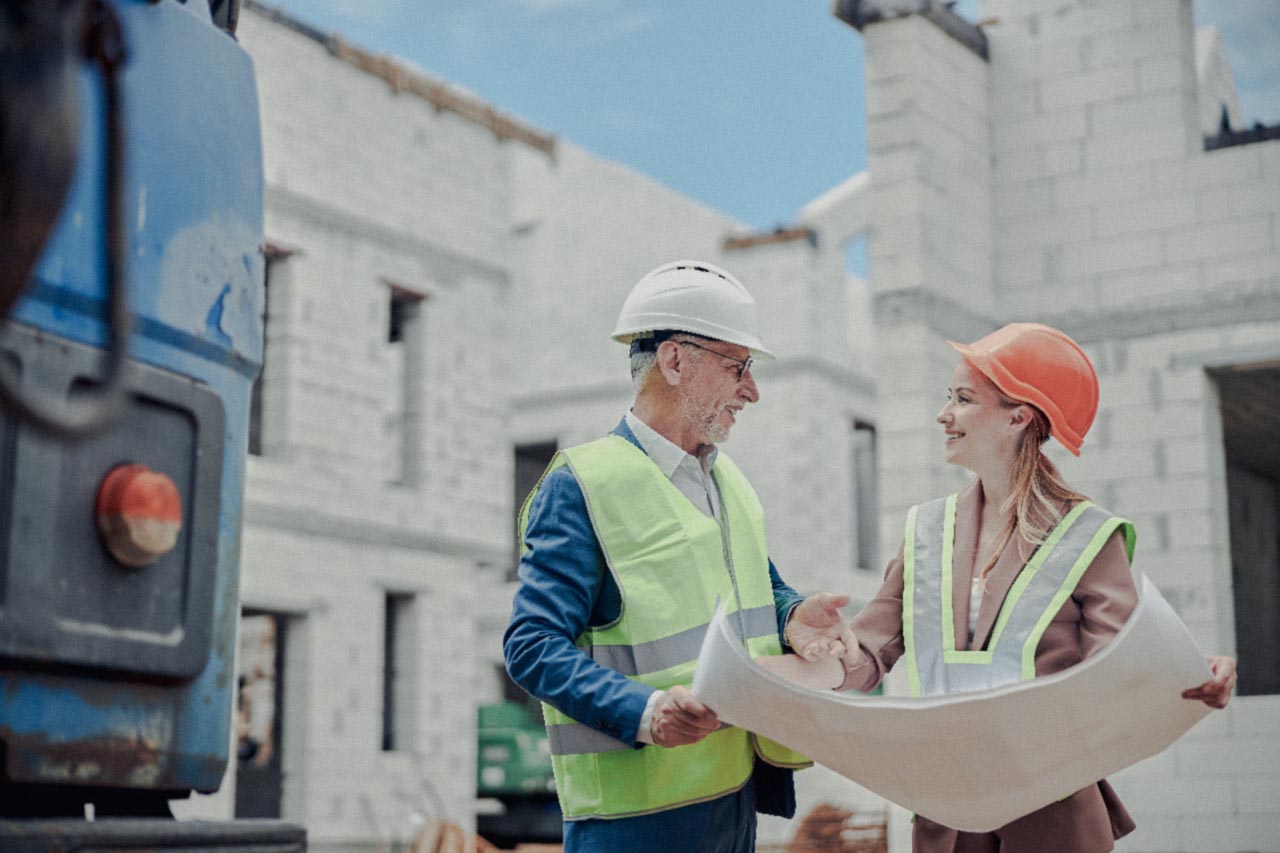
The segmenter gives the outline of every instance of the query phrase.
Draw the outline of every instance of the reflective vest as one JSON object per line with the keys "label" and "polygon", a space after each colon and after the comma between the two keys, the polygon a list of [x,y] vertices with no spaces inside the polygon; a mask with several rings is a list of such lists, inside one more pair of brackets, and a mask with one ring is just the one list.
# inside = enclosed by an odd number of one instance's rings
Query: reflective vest
{"label": "reflective vest", "polygon": [[[567,464],[582,489],[591,523],[623,602],[619,617],[608,626],[586,628],[575,644],[596,662],[658,690],[691,683],[702,641],[717,599],[722,600],[753,656],[781,654],[764,532],[762,506],[741,471],[721,452],[712,473],[720,498],[723,525],[694,507],[642,450],[617,435],[558,452],[546,472]],[[724,727],[695,744],[673,748],[650,746],[636,749],[543,704],[561,810],[566,820],[637,816],[713,799],[741,788],[751,776],[755,755],[784,768],[810,766],[808,759],[777,744],[735,727]],[[522,538],[535,489],[520,515]]]}
{"label": "reflective vest", "polygon": [[986,650],[956,650],[952,588],[952,558],[957,495],[953,495],[914,507],[908,512],[904,541],[903,632],[911,695],[928,696],[984,689],[1035,678],[1035,657],[1040,638],[1115,529],[1123,528],[1130,561],[1136,536],[1131,524],[1086,501],[1072,508],[1061,520],[1018,575],[1003,601]]}

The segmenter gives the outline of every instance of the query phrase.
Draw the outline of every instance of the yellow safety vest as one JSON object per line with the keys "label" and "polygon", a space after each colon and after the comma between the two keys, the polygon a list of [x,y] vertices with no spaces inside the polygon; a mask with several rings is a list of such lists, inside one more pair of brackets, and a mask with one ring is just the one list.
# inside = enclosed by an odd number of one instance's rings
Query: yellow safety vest
{"label": "yellow safety vest", "polygon": [[[723,526],[694,507],[642,450],[618,435],[558,452],[546,472],[567,464],[584,493],[589,517],[622,600],[620,617],[608,626],[586,628],[575,644],[594,661],[659,690],[691,683],[702,639],[718,598],[726,602],[731,622],[744,632],[752,656],[781,654],[764,532],[762,505],[745,477],[726,455],[720,452],[712,474],[720,496]],[[742,787],[749,780],[756,754],[777,767],[810,767],[810,760],[773,742],[735,727],[723,727],[696,744],[674,748],[651,746],[636,749],[543,704],[558,794],[564,819],[617,818],[657,812],[719,797]],[[536,487],[521,512],[520,529],[524,533]]]}
{"label": "yellow safety vest", "polygon": [[952,559],[957,495],[915,506],[908,512],[904,543],[903,634],[911,695],[926,696],[981,690],[1035,678],[1035,655],[1041,637],[1115,529],[1123,529],[1131,562],[1136,534],[1132,524],[1086,501],[1072,508],[1059,522],[1019,574],[1003,601],[986,650],[956,650],[952,599]]}

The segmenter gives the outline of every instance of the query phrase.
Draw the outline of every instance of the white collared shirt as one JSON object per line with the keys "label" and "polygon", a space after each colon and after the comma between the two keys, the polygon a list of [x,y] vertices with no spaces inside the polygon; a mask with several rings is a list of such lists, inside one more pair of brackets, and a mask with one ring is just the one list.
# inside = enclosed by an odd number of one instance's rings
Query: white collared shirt
{"label": "white collared shirt", "polygon": [[625,415],[625,421],[644,451],[676,488],[689,499],[692,504],[709,517],[720,520],[719,497],[711,476],[718,450],[714,445],[703,445],[697,457],[688,453],[638,418],[632,411],[628,410]]}

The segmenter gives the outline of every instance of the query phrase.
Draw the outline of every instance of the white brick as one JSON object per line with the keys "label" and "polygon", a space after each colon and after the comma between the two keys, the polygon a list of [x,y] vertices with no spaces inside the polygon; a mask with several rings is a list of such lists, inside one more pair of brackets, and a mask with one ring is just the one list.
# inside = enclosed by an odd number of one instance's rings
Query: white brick
{"label": "white brick", "polygon": [[[1263,774],[1240,775],[1236,777],[1236,797],[1238,810],[1244,815],[1270,815],[1275,811],[1277,792],[1280,792],[1280,771]],[[1277,820],[1276,828],[1280,831],[1280,820]],[[1272,839],[1280,838],[1279,834]]]}
{"label": "white brick", "polygon": [[1199,817],[1230,812],[1233,806],[1233,787],[1230,779],[1196,778],[1177,776],[1159,779],[1144,779],[1141,786],[1125,792],[1123,799],[1127,807],[1134,811],[1145,815],[1162,816],[1178,816],[1185,815]]}
{"label": "white brick", "polygon": [[1047,176],[1055,176],[1067,174],[1078,174],[1083,171],[1084,163],[1084,146],[1081,142],[1073,141],[1065,141],[1044,146],[1042,173]]}
{"label": "white brick", "polygon": [[[1129,851],[1162,851],[1187,850],[1182,829],[1183,821],[1175,816],[1162,816],[1158,819],[1146,819],[1140,811],[1135,817],[1137,827],[1132,833],[1116,843],[1116,850],[1122,853]],[[1124,791],[1120,791],[1121,799],[1125,800]]]}
{"label": "white brick", "polygon": [[1004,184],[997,180],[993,195],[993,210],[996,216],[1003,219],[1034,219],[1049,214],[1055,210],[1055,194],[1053,181],[1045,180]]}
{"label": "white brick", "polygon": [[1280,184],[1280,139],[1257,144],[1253,147],[1257,149],[1257,155],[1267,181],[1272,184]]}
{"label": "white brick", "polygon": [[993,114],[997,114],[1006,120],[1023,120],[1034,119],[1041,112],[1038,87],[1031,82],[1012,82],[993,79],[990,102]]}
{"label": "white brick", "polygon": [[[1177,92],[1181,102],[1189,92],[1185,92],[1190,78],[1187,57],[1180,54],[1172,53],[1140,59],[1138,63],[1138,73],[1139,91],[1145,93],[1171,91]],[[1180,114],[1174,119],[1180,123],[1184,120],[1184,114]]]}
{"label": "white brick", "polygon": [[1127,2],[1098,5],[1076,4],[1059,4],[1039,15],[1039,34],[1042,41],[1050,43],[1060,40],[1081,39],[1096,39],[1102,34],[1117,32],[1132,33],[1135,19],[1133,4]]}
{"label": "white brick", "polygon": [[1276,850],[1276,839],[1280,837],[1280,819],[1273,814],[1264,816],[1229,815],[1225,816],[1204,816],[1199,819],[1186,821],[1184,833],[1188,850],[1193,850],[1199,853],[1230,853],[1243,850],[1262,851]]}
{"label": "white brick", "polygon": [[1234,731],[1243,735],[1254,735],[1268,737],[1280,737],[1280,697],[1272,696],[1254,696],[1244,697],[1236,696],[1229,706]]}
{"label": "white brick", "polygon": [[1129,96],[1136,92],[1136,68],[1132,65],[1118,65],[1093,70],[1079,74],[1041,81],[1040,86],[1040,107],[1047,111],[1063,110],[1091,103]]}
{"label": "white brick", "polygon": [[1280,213],[1280,180],[1274,184],[1241,185],[1222,188],[1207,188],[1196,194],[1200,219],[1206,222]]}
{"label": "white brick", "polygon": [[1039,248],[1031,250],[997,254],[995,268],[996,278],[1001,286],[1014,286],[1042,282],[1045,278],[1044,252]]}
{"label": "white brick", "polygon": [[[1170,127],[1180,127],[1184,116],[1184,101],[1180,94],[1159,94],[1116,99],[1090,104],[1088,108],[1088,126],[1090,135],[1105,136],[1140,130],[1160,129],[1169,132]],[[1182,137],[1179,131],[1170,135]]]}
{"label": "white brick", "polygon": [[1137,236],[1094,241],[1090,243],[1063,246],[1060,267],[1061,276],[1068,278],[1137,269],[1159,265],[1164,257],[1160,236]]}
{"label": "white brick", "polygon": [[1079,41],[1050,42],[1036,41],[1019,43],[999,48],[1000,61],[993,66],[993,74],[1013,80],[1021,80],[1058,77],[1082,73],[1085,69],[1085,53]]}
{"label": "white brick", "polygon": [[1225,287],[1239,289],[1243,287],[1250,288],[1269,282],[1274,282],[1280,275],[1280,254],[1273,252],[1268,254],[1256,254],[1243,258],[1222,257],[1214,259],[1212,263],[1204,264],[1203,286],[1217,290]]}
{"label": "white brick", "polygon": [[1106,307],[1114,307],[1151,304],[1151,300],[1174,293],[1196,291],[1202,286],[1198,269],[1184,266],[1178,267],[1161,266],[1137,272],[1121,272],[1102,276],[1101,288],[1102,304]]}
{"label": "white brick", "polygon": [[1258,153],[1250,150],[1253,146],[1240,146],[1195,154],[1180,161],[1169,160],[1153,163],[1150,189],[1162,193],[1172,193],[1233,184],[1256,184],[1261,178],[1262,160]]}
{"label": "white brick", "polygon": [[[1168,439],[1166,446],[1166,457],[1169,475],[1202,475],[1208,472],[1210,460],[1208,450],[1203,440],[1196,438]],[[1190,533],[1195,544],[1211,544],[1207,520],[1184,519],[1185,523],[1190,526],[1180,529],[1180,533],[1186,535]]]}
{"label": "white brick", "polygon": [[991,129],[993,149],[998,153],[1007,149],[1058,142],[1087,136],[1088,128],[1086,108],[1078,107],[1051,113],[1041,113],[1032,117],[997,123]]}
{"label": "white brick", "polygon": [[1187,137],[1182,131],[1164,127],[1154,127],[1100,136],[1091,136],[1086,143],[1086,159],[1090,169],[1106,169],[1126,164],[1132,164],[1180,158],[1186,153]]}
{"label": "white brick", "polygon": [[1143,198],[1155,189],[1151,170],[1142,163],[1118,168],[1098,169],[1091,165],[1085,175],[1063,177],[1057,182],[1054,192],[1059,209],[1069,209]]}
{"label": "white brick", "polygon": [[1078,210],[1061,213],[1049,213],[1043,216],[1008,216],[997,207],[997,215],[1001,221],[998,229],[1001,245],[1024,247],[1030,245],[1040,245],[1050,243],[1066,243],[1087,241],[1093,234],[1093,213],[1088,210]]}
{"label": "white brick", "polygon": [[1096,233],[1100,238],[1167,229],[1172,227],[1192,225],[1197,219],[1197,206],[1194,198],[1183,195],[1165,197],[1150,197],[1138,201],[1099,206],[1096,216]]}
{"label": "white brick", "polygon": [[1170,231],[1165,238],[1165,250],[1170,263],[1177,263],[1193,260],[1224,257],[1233,259],[1245,254],[1265,251],[1271,248],[1270,222],[1266,220],[1232,220]]}
{"label": "white brick", "polygon": [[1043,176],[1041,149],[1034,146],[1025,148],[1010,149],[994,155],[994,173],[1003,182],[1023,182],[1033,180]]}
{"label": "white brick", "polygon": [[[1167,20],[1156,22],[1146,22],[1142,27],[1092,34],[1085,49],[1088,65],[1093,66],[1106,66],[1170,56],[1181,56],[1180,46],[1181,36],[1177,20]],[[1145,4],[1125,4],[1141,9]]]}
{"label": "white brick", "polygon": [[869,128],[874,126],[874,122],[882,116],[899,114],[908,106],[915,95],[916,86],[915,81],[907,77],[895,77],[881,82],[867,90],[866,116]]}

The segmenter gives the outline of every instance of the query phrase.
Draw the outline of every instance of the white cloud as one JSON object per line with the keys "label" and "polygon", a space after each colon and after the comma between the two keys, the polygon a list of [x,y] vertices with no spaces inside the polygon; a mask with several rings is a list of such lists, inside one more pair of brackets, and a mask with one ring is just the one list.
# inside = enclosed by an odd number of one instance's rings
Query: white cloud
{"label": "white cloud", "polygon": [[511,0],[516,4],[524,7],[537,14],[543,14],[573,7],[604,6],[611,0]]}
{"label": "white cloud", "polygon": [[650,28],[657,24],[661,19],[661,15],[655,12],[638,12],[622,18],[603,22],[596,28],[585,33],[588,43],[593,46],[598,46],[623,38]]}

